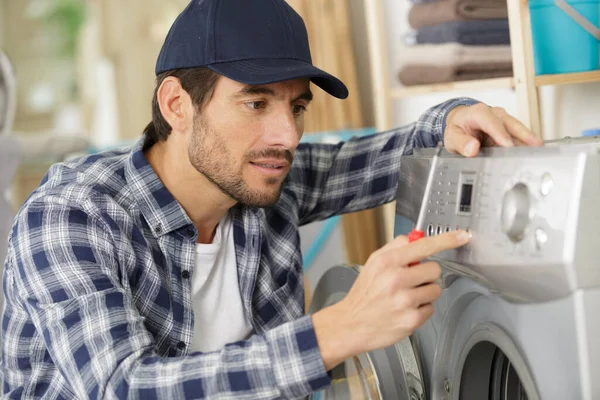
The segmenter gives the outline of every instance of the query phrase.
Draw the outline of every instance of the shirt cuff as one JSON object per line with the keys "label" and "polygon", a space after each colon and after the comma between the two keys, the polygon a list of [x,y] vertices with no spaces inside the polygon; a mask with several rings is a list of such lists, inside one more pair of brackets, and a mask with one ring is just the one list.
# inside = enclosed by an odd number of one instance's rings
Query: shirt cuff
{"label": "shirt cuff", "polygon": [[331,381],[326,371],[319,348],[311,316],[306,316],[294,321],[280,326],[265,333],[266,338],[269,345],[269,351],[276,382],[284,398],[295,398],[304,397],[312,393],[323,389],[330,385]]}
{"label": "shirt cuff", "polygon": [[468,98],[456,98],[458,99],[453,99],[441,105],[443,118],[442,119],[441,134],[443,138],[446,127],[446,120],[449,114],[455,107],[463,105],[470,106],[481,102],[474,99]]}

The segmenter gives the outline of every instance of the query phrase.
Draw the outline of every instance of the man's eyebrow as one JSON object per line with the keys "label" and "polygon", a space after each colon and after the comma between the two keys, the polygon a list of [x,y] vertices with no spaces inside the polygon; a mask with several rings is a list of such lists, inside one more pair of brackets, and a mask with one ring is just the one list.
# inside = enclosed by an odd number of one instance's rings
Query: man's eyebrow
{"label": "man's eyebrow", "polygon": [[[267,95],[275,97],[276,95],[275,91],[265,86],[257,85],[248,85],[235,93],[234,97],[238,98],[247,96],[258,95]],[[292,101],[295,102],[299,100],[305,100],[309,102],[313,101],[313,94],[309,88],[308,90],[301,94]]]}
{"label": "man's eyebrow", "polygon": [[275,92],[271,89],[267,87],[258,85],[248,85],[243,88],[234,94],[235,97],[242,97],[250,95],[255,95],[259,94],[266,95],[275,96]]}
{"label": "man's eyebrow", "polygon": [[307,102],[311,102],[313,99],[313,94],[311,90],[309,89],[294,99],[293,102],[300,100],[306,100]]}

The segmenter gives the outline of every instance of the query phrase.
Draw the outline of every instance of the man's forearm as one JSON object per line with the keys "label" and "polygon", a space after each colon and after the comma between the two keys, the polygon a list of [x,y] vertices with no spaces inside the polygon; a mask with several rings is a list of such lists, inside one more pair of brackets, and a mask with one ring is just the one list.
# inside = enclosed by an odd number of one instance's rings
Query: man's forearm
{"label": "man's forearm", "polygon": [[342,303],[337,303],[334,305],[323,309],[315,313],[312,317],[314,328],[322,358],[326,369],[329,371],[347,359],[363,352],[360,338],[360,334],[357,330],[359,325],[354,323],[351,314],[344,310]]}

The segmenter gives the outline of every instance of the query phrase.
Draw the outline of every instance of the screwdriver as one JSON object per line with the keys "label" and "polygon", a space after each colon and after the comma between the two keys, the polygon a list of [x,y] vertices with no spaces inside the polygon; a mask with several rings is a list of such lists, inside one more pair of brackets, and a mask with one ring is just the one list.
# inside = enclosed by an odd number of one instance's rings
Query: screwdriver
{"label": "screwdriver", "polygon": [[[408,235],[409,244],[421,239],[425,237],[424,223],[427,206],[434,178],[434,174],[439,156],[443,148],[443,143],[440,141],[437,146],[430,168],[426,184],[423,198],[420,210],[416,224],[412,231]],[[419,262],[414,262],[408,265],[413,266],[419,264]]]}

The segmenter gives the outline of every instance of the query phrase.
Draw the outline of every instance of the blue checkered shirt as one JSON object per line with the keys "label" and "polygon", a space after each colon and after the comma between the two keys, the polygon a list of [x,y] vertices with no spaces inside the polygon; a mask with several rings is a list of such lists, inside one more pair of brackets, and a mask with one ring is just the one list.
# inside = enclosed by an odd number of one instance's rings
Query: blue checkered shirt
{"label": "blue checkered shirt", "polygon": [[3,288],[6,299],[2,322],[2,356],[0,371],[4,396],[13,399],[45,398],[50,399],[188,399],[192,398],[249,399],[299,398],[326,387],[331,382],[322,361],[310,316],[305,315],[302,262],[298,226],[329,217],[374,207],[394,200],[402,154],[410,154],[414,147],[432,147],[442,138],[447,111],[459,104],[471,104],[467,99],[455,99],[428,110],[416,123],[391,131],[354,139],[338,144],[300,144],[277,205],[267,209],[256,209],[238,205],[231,209],[240,288],[245,313],[255,332],[248,340],[229,344],[219,351],[210,353],[188,352],[195,326],[190,282],[194,272],[197,231],[183,209],[163,185],[143,155],[141,143],[128,150],[105,152],[54,165],[17,214],[9,240],[9,251],[5,265]]}

